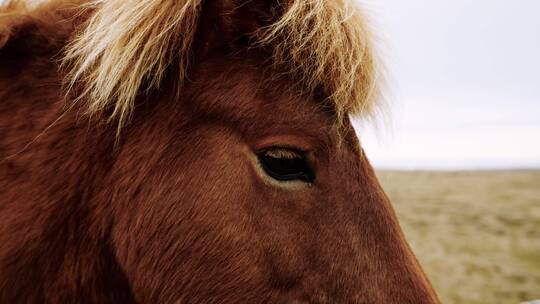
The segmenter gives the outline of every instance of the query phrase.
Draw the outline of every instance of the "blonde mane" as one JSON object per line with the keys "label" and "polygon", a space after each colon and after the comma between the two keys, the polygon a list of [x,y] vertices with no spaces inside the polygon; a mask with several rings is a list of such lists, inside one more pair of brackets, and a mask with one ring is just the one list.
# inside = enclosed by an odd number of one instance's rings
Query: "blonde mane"
{"label": "blonde mane", "polygon": [[[68,71],[66,85],[68,92],[80,83],[83,89],[76,98],[76,102],[85,102],[86,114],[92,114],[112,108],[111,119],[118,119],[120,129],[132,115],[135,97],[142,92],[159,87],[166,69],[173,62],[178,62],[180,88],[187,72],[191,49],[200,16],[202,0],[155,0],[149,1],[95,0],[86,6],[95,10],[84,28],[69,44],[63,62]],[[271,63],[280,71],[285,71],[300,82],[300,86],[309,94],[322,89],[335,109],[338,122],[346,115],[366,114],[372,111],[378,91],[378,69],[369,31],[365,24],[365,19],[355,4],[356,0],[289,0],[282,4],[284,13],[274,23],[253,33],[254,46],[263,46],[272,49]]]}

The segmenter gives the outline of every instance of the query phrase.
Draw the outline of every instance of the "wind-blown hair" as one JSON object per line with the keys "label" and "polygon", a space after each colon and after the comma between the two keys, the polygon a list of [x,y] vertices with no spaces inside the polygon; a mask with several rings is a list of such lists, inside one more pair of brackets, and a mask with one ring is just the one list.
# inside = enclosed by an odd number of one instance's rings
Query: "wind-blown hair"
{"label": "wind-blown hair", "polygon": [[[132,115],[135,97],[140,93],[159,87],[166,70],[172,62],[178,62],[178,76],[180,89],[185,79],[201,9],[201,0],[155,0],[151,1],[131,0],[96,0],[87,5],[95,11],[84,28],[68,45],[64,59],[64,66],[68,68],[66,83],[68,91],[79,83],[83,86],[75,101],[86,103],[85,108],[89,115],[108,109],[113,109],[110,118],[118,119],[120,128]],[[353,0],[292,0],[278,2],[283,15],[276,17],[272,23],[252,33],[253,47],[262,46],[270,49],[272,54],[270,61],[281,73],[286,72],[296,80],[305,92],[310,93],[321,90],[334,107],[338,123],[346,114],[363,114],[371,112],[378,92],[377,61],[373,53],[371,38],[363,17]]]}

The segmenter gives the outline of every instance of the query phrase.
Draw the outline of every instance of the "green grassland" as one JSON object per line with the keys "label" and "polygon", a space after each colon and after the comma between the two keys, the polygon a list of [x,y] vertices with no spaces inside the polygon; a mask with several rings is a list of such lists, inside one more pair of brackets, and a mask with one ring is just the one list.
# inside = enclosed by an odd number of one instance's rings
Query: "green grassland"
{"label": "green grassland", "polygon": [[504,304],[519,303],[526,300],[540,299],[540,171],[443,172],[411,172],[379,171],[378,175],[396,210],[402,227],[409,242],[432,282],[443,303],[448,304],[489,304],[499,303]]}

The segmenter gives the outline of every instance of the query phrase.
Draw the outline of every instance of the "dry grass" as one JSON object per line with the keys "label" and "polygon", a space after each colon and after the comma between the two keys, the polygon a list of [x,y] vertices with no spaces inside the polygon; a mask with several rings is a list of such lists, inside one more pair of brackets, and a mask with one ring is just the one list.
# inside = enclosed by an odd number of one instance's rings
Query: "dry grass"
{"label": "dry grass", "polygon": [[447,304],[516,303],[527,300],[540,299],[540,171],[467,172],[396,172],[383,171],[378,173],[380,180],[392,200],[406,235],[410,243],[429,276],[443,303]]}

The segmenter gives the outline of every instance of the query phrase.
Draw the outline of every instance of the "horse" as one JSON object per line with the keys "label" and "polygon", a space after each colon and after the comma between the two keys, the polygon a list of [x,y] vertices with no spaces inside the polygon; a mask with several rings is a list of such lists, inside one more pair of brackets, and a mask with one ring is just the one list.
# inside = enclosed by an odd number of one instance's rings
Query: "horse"
{"label": "horse", "polygon": [[10,0],[0,8],[0,303],[439,303],[436,294],[405,239],[390,202],[381,187],[352,126],[350,117],[372,117],[380,113],[380,64],[365,14],[355,0],[150,0],[51,0],[39,3]]}

